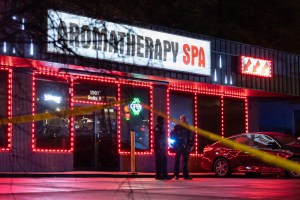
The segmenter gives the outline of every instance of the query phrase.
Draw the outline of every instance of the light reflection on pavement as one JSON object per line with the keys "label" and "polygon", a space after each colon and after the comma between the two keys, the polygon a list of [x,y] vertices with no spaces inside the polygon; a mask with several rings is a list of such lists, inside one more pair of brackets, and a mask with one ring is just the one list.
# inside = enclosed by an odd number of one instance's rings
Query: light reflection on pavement
{"label": "light reflection on pavement", "polygon": [[268,178],[196,178],[192,180],[178,180],[160,181],[149,178],[0,178],[0,200],[4,199],[8,200],[12,199],[16,200],[23,199],[39,199],[48,200],[53,199],[57,200],[62,199],[112,199],[168,199],[172,198],[172,200],[179,199],[267,199],[299,199],[300,193],[300,179]]}

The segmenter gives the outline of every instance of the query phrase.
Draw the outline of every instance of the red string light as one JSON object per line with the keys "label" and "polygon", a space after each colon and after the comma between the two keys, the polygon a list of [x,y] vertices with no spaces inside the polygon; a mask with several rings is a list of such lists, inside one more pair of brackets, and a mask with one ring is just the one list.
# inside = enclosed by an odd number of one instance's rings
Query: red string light
{"label": "red string light", "polygon": [[[73,151],[74,147],[74,128],[73,130],[74,122],[74,117],[70,117],[70,122],[69,126],[70,134],[70,148],[68,149],[49,149],[37,148],[36,145],[35,124],[36,123],[32,122],[32,151],[35,152],[57,153],[68,153]],[[36,86],[36,75],[38,75],[48,77],[54,77],[59,78],[66,82],[67,83],[69,82],[70,78],[68,75],[59,73],[54,71],[44,70],[44,69],[41,71],[37,71],[33,72],[32,81],[32,113],[34,117],[35,112]],[[72,87],[73,89],[73,82],[72,79],[69,87],[70,91],[70,109],[73,109],[72,104],[73,92]]]}
{"label": "red string light", "polygon": [[[194,124],[196,128],[198,126],[198,122],[197,99],[197,95],[199,94],[212,95],[220,96],[221,100],[221,132],[221,136],[224,137],[224,97],[228,97],[244,99],[245,103],[245,128],[247,132],[248,130],[248,104],[245,91],[244,90],[227,87],[221,87],[213,85],[208,85],[206,84],[194,86],[195,85],[173,84],[168,87],[167,92],[167,114],[169,118],[170,114],[170,92],[173,91],[178,91],[188,93],[194,93]],[[196,134],[195,142],[196,152],[191,154],[191,156],[201,156],[198,152],[198,134]],[[175,155],[174,153],[170,152],[170,149],[168,149],[168,155]],[[170,128],[170,123],[168,118],[167,126],[168,126],[168,131]],[[168,137],[170,136],[168,132]]]}
{"label": "red string light", "polygon": [[[7,93],[8,91],[7,100],[7,116],[10,120],[12,117],[12,69],[9,69],[11,68],[1,66],[0,69],[2,71],[6,71],[8,75],[7,84]],[[11,151],[12,147],[12,125],[13,124],[9,123],[7,125],[7,146],[5,147],[0,148],[0,151]]]}
{"label": "red string light", "polygon": [[[153,88],[151,83],[132,80],[120,79],[87,75],[67,75],[64,73],[58,73],[59,67],[53,66],[57,64],[40,61],[30,60],[31,66],[39,70],[33,73],[32,82],[32,113],[35,114],[35,98],[36,94],[35,75],[41,75],[61,78],[67,81],[71,79],[70,86],[70,106],[72,110],[74,103],[94,104],[101,105],[101,102],[83,101],[78,100],[74,101],[73,97],[74,93],[74,80],[81,79],[92,81],[97,81],[115,84],[117,85],[117,100],[121,101],[121,85],[129,85],[149,88],[150,107],[153,107]],[[248,103],[244,89],[239,89],[209,84],[204,84],[194,85],[194,83],[189,85],[180,83],[174,84],[172,83],[167,90],[167,115],[170,116],[170,90],[194,93],[194,118],[195,126],[198,126],[197,115],[197,94],[203,94],[216,95],[221,97],[221,133],[224,137],[224,102],[223,98],[226,97],[241,98],[245,100],[245,126],[247,132],[248,130]],[[36,152],[58,152],[62,153],[71,152],[74,150],[74,118],[70,117],[70,149],[42,149],[36,148],[35,128],[35,124],[32,122],[32,149]],[[12,117],[12,70],[6,67],[1,67],[0,69],[9,71],[8,86],[8,107],[7,111],[8,117]],[[116,105],[118,116],[117,124],[118,150],[120,154],[127,155],[131,153],[126,151],[121,151],[121,116],[120,105]],[[136,155],[149,155],[153,154],[153,113],[151,110],[149,115],[150,135],[150,148],[147,152],[137,151]],[[9,57],[5,56],[6,59],[2,59],[2,64],[13,66],[15,62],[22,63],[19,58]],[[8,148],[2,148],[1,150],[7,150],[11,149],[12,129],[12,125],[8,123]],[[198,138],[197,135],[195,140],[196,146],[196,153],[192,156],[198,156],[197,149]],[[168,119],[167,125],[169,131],[170,125]]]}
{"label": "red string light", "polygon": [[[151,83],[145,82],[141,82],[133,80],[129,80],[121,79],[120,82],[120,88],[122,84],[125,85],[130,85],[134,86],[141,87],[149,88],[149,97],[150,107],[153,108],[153,87]],[[149,127],[150,137],[150,146],[149,150],[145,151],[138,151],[140,150],[135,151],[135,155],[152,155],[154,151],[153,148],[153,137],[154,139],[153,132],[153,113],[154,112],[150,111]],[[130,151],[122,151],[121,148],[121,131],[119,127],[118,132],[119,130],[118,136],[119,134],[118,143],[118,150],[121,155],[129,155],[131,154]],[[118,92],[118,98],[120,101],[121,97],[121,89],[119,89]],[[119,113],[119,123],[121,122],[121,118]]]}

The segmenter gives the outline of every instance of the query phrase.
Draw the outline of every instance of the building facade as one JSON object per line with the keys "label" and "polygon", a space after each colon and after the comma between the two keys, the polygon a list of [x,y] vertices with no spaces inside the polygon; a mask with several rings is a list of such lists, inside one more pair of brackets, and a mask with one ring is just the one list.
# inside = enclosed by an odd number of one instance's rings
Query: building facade
{"label": "building facade", "polygon": [[[243,132],[254,131],[278,131],[298,137],[300,133],[300,90],[299,86],[300,56],[255,46],[156,26],[134,23],[111,22],[67,10],[55,10],[50,8],[44,11],[40,33],[35,37],[29,36],[31,24],[35,22],[21,15],[12,15],[10,19],[18,31],[13,40],[6,40],[7,34],[13,31],[9,29],[3,34],[0,52],[1,113],[0,152],[0,171],[6,172],[94,170],[113,171],[130,171],[131,147],[131,132],[135,134],[136,171],[154,172],[153,129],[157,115],[162,113],[169,119],[165,129],[169,131],[175,124],[173,118],[177,119],[183,114],[187,116],[190,125],[224,137]],[[196,133],[196,139],[190,162],[191,171],[201,171],[200,164],[201,153],[205,145],[213,142]],[[169,151],[169,171],[173,170],[173,153]]]}

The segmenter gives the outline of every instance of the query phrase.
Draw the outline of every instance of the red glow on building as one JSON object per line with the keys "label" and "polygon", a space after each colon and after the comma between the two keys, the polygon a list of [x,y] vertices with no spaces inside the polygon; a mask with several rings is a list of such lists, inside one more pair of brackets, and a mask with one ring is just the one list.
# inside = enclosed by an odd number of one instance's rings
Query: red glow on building
{"label": "red glow on building", "polygon": [[[198,114],[197,103],[198,102],[197,99],[197,93],[194,93],[194,119],[197,119]],[[192,155],[196,155],[197,157],[198,153],[198,132],[196,128],[195,135],[195,151],[196,153],[194,154],[190,154]],[[195,127],[198,127],[198,121],[196,120],[194,121]]]}
{"label": "red glow on building", "polygon": [[[70,117],[70,123],[69,127],[70,133],[70,148],[68,149],[49,149],[37,148],[36,145],[36,139],[35,124],[33,121],[32,126],[32,150],[35,152],[40,152],[59,153],[68,153],[73,151],[74,149],[74,127],[73,129],[74,123],[74,116]],[[59,73],[52,71],[47,70],[45,71],[37,71],[33,73],[32,80],[32,113],[33,117],[36,113],[36,107],[35,103],[36,97],[36,75],[39,75],[47,77],[55,77],[60,79],[63,81],[68,82],[69,79],[70,81],[70,77],[68,75]],[[74,108],[73,107],[72,99],[73,97],[73,92],[72,88],[73,84],[71,79],[70,87],[70,109]]]}
{"label": "red glow on building", "polygon": [[[7,71],[8,75],[7,84],[7,94],[8,92],[7,99],[7,118],[10,119],[12,118],[12,69],[7,67],[3,67],[3,65],[0,69],[2,71]],[[4,147],[0,148],[0,151],[10,151],[12,147],[12,125],[13,124],[9,123],[7,125],[7,147]]]}
{"label": "red glow on building", "polygon": [[[119,82],[120,83],[118,86],[118,101],[122,100],[121,99],[121,90],[120,88],[122,84],[126,85],[130,85],[134,86],[141,87],[149,88],[149,96],[150,108],[153,108],[153,87],[151,83],[145,82],[141,82],[130,80],[121,79]],[[135,155],[152,155],[154,151],[153,148],[153,138],[154,140],[153,131],[153,112],[150,112],[149,121],[149,125],[150,145],[150,149],[146,151],[138,151],[140,150],[135,151]],[[129,151],[125,151],[121,150],[121,126],[120,124],[122,119],[121,118],[121,112],[119,108],[118,121],[118,152],[122,155],[129,155],[132,153]]]}
{"label": "red glow on building", "polygon": [[223,139],[224,137],[224,96],[221,96],[221,135]]}
{"label": "red glow on building", "polygon": [[[63,80],[68,81],[70,85],[70,108],[74,108],[74,103],[78,103],[96,105],[106,105],[102,102],[82,100],[74,100],[74,80],[84,80],[108,83],[116,84],[117,92],[117,101],[121,101],[121,85],[128,85],[149,88],[149,97],[150,107],[153,108],[153,88],[152,83],[135,80],[127,80],[126,77],[122,78],[102,77],[90,75],[85,75],[71,74],[67,73],[62,70],[59,70],[61,66],[59,64],[41,61],[26,59],[27,60],[8,56],[1,56],[1,64],[8,64],[15,67],[17,62],[20,66],[25,66],[37,69],[37,71],[33,73],[32,82],[32,113],[35,114],[35,100],[36,96],[35,91],[36,86],[35,83],[35,76],[38,75],[60,78]],[[213,95],[220,96],[221,102],[221,135],[224,136],[224,97],[241,98],[245,100],[245,117],[246,131],[248,131],[248,102],[246,96],[246,91],[243,89],[238,89],[231,87],[227,87],[209,84],[201,84],[174,82],[168,86],[166,93],[166,101],[168,121],[168,131],[170,126],[169,122],[170,112],[170,91],[178,91],[190,93],[193,93],[194,97],[194,125],[198,127],[197,95],[202,94]],[[70,149],[41,149],[36,147],[35,124],[32,122],[32,150],[35,152],[57,152],[66,153],[74,151],[74,117],[70,117]],[[122,155],[130,155],[130,151],[125,151],[121,149],[121,109],[120,104],[116,104],[117,114],[117,128],[118,152]],[[153,155],[153,142],[154,138],[153,133],[153,112],[150,110],[149,123],[149,128],[150,146],[149,150],[143,151],[136,150],[136,155]],[[12,117],[12,69],[2,67],[1,70],[5,70],[9,71],[8,88],[8,116]],[[8,148],[2,148],[1,150],[7,150],[11,149],[12,125],[9,123],[8,134]],[[198,136],[196,133],[195,144],[195,153],[191,154],[193,156],[199,156],[198,151]],[[169,150],[168,155],[174,155]],[[71,67],[80,68],[80,66],[74,66]]]}
{"label": "red glow on building", "polygon": [[[198,127],[197,99],[197,95],[199,94],[220,96],[221,100],[221,132],[221,136],[224,137],[224,97],[230,97],[244,99],[245,103],[245,121],[246,133],[248,130],[248,107],[247,100],[245,91],[241,90],[236,90],[232,88],[228,87],[220,87],[203,84],[201,85],[177,84],[173,84],[168,88],[167,93],[167,114],[169,118],[170,114],[170,91],[177,91],[189,93],[194,93],[194,127]],[[200,156],[200,155],[197,150],[198,150],[198,144],[197,146],[198,140],[198,134],[196,134],[195,142],[196,152],[191,154],[191,156]],[[168,131],[170,128],[170,123],[168,118],[167,126],[168,126]],[[171,155],[175,155],[174,153],[170,152],[170,149],[168,149],[168,154]],[[169,133],[168,132],[168,137],[170,137]]]}

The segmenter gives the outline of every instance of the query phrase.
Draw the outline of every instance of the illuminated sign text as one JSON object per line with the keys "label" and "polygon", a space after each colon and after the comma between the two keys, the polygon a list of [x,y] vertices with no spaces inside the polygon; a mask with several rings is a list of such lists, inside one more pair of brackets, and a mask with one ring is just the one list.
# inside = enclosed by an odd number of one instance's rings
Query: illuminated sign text
{"label": "illuminated sign text", "polygon": [[122,24],[118,24],[71,14],[49,10],[48,13],[48,52],[77,55],[137,65],[181,71],[210,76],[211,72],[210,49],[210,42],[208,41],[190,38],[136,27]]}
{"label": "illuminated sign text", "polygon": [[134,116],[135,115],[139,115],[139,113],[140,113],[142,109],[142,104],[141,106],[139,98],[134,98],[130,105],[129,106]]}

